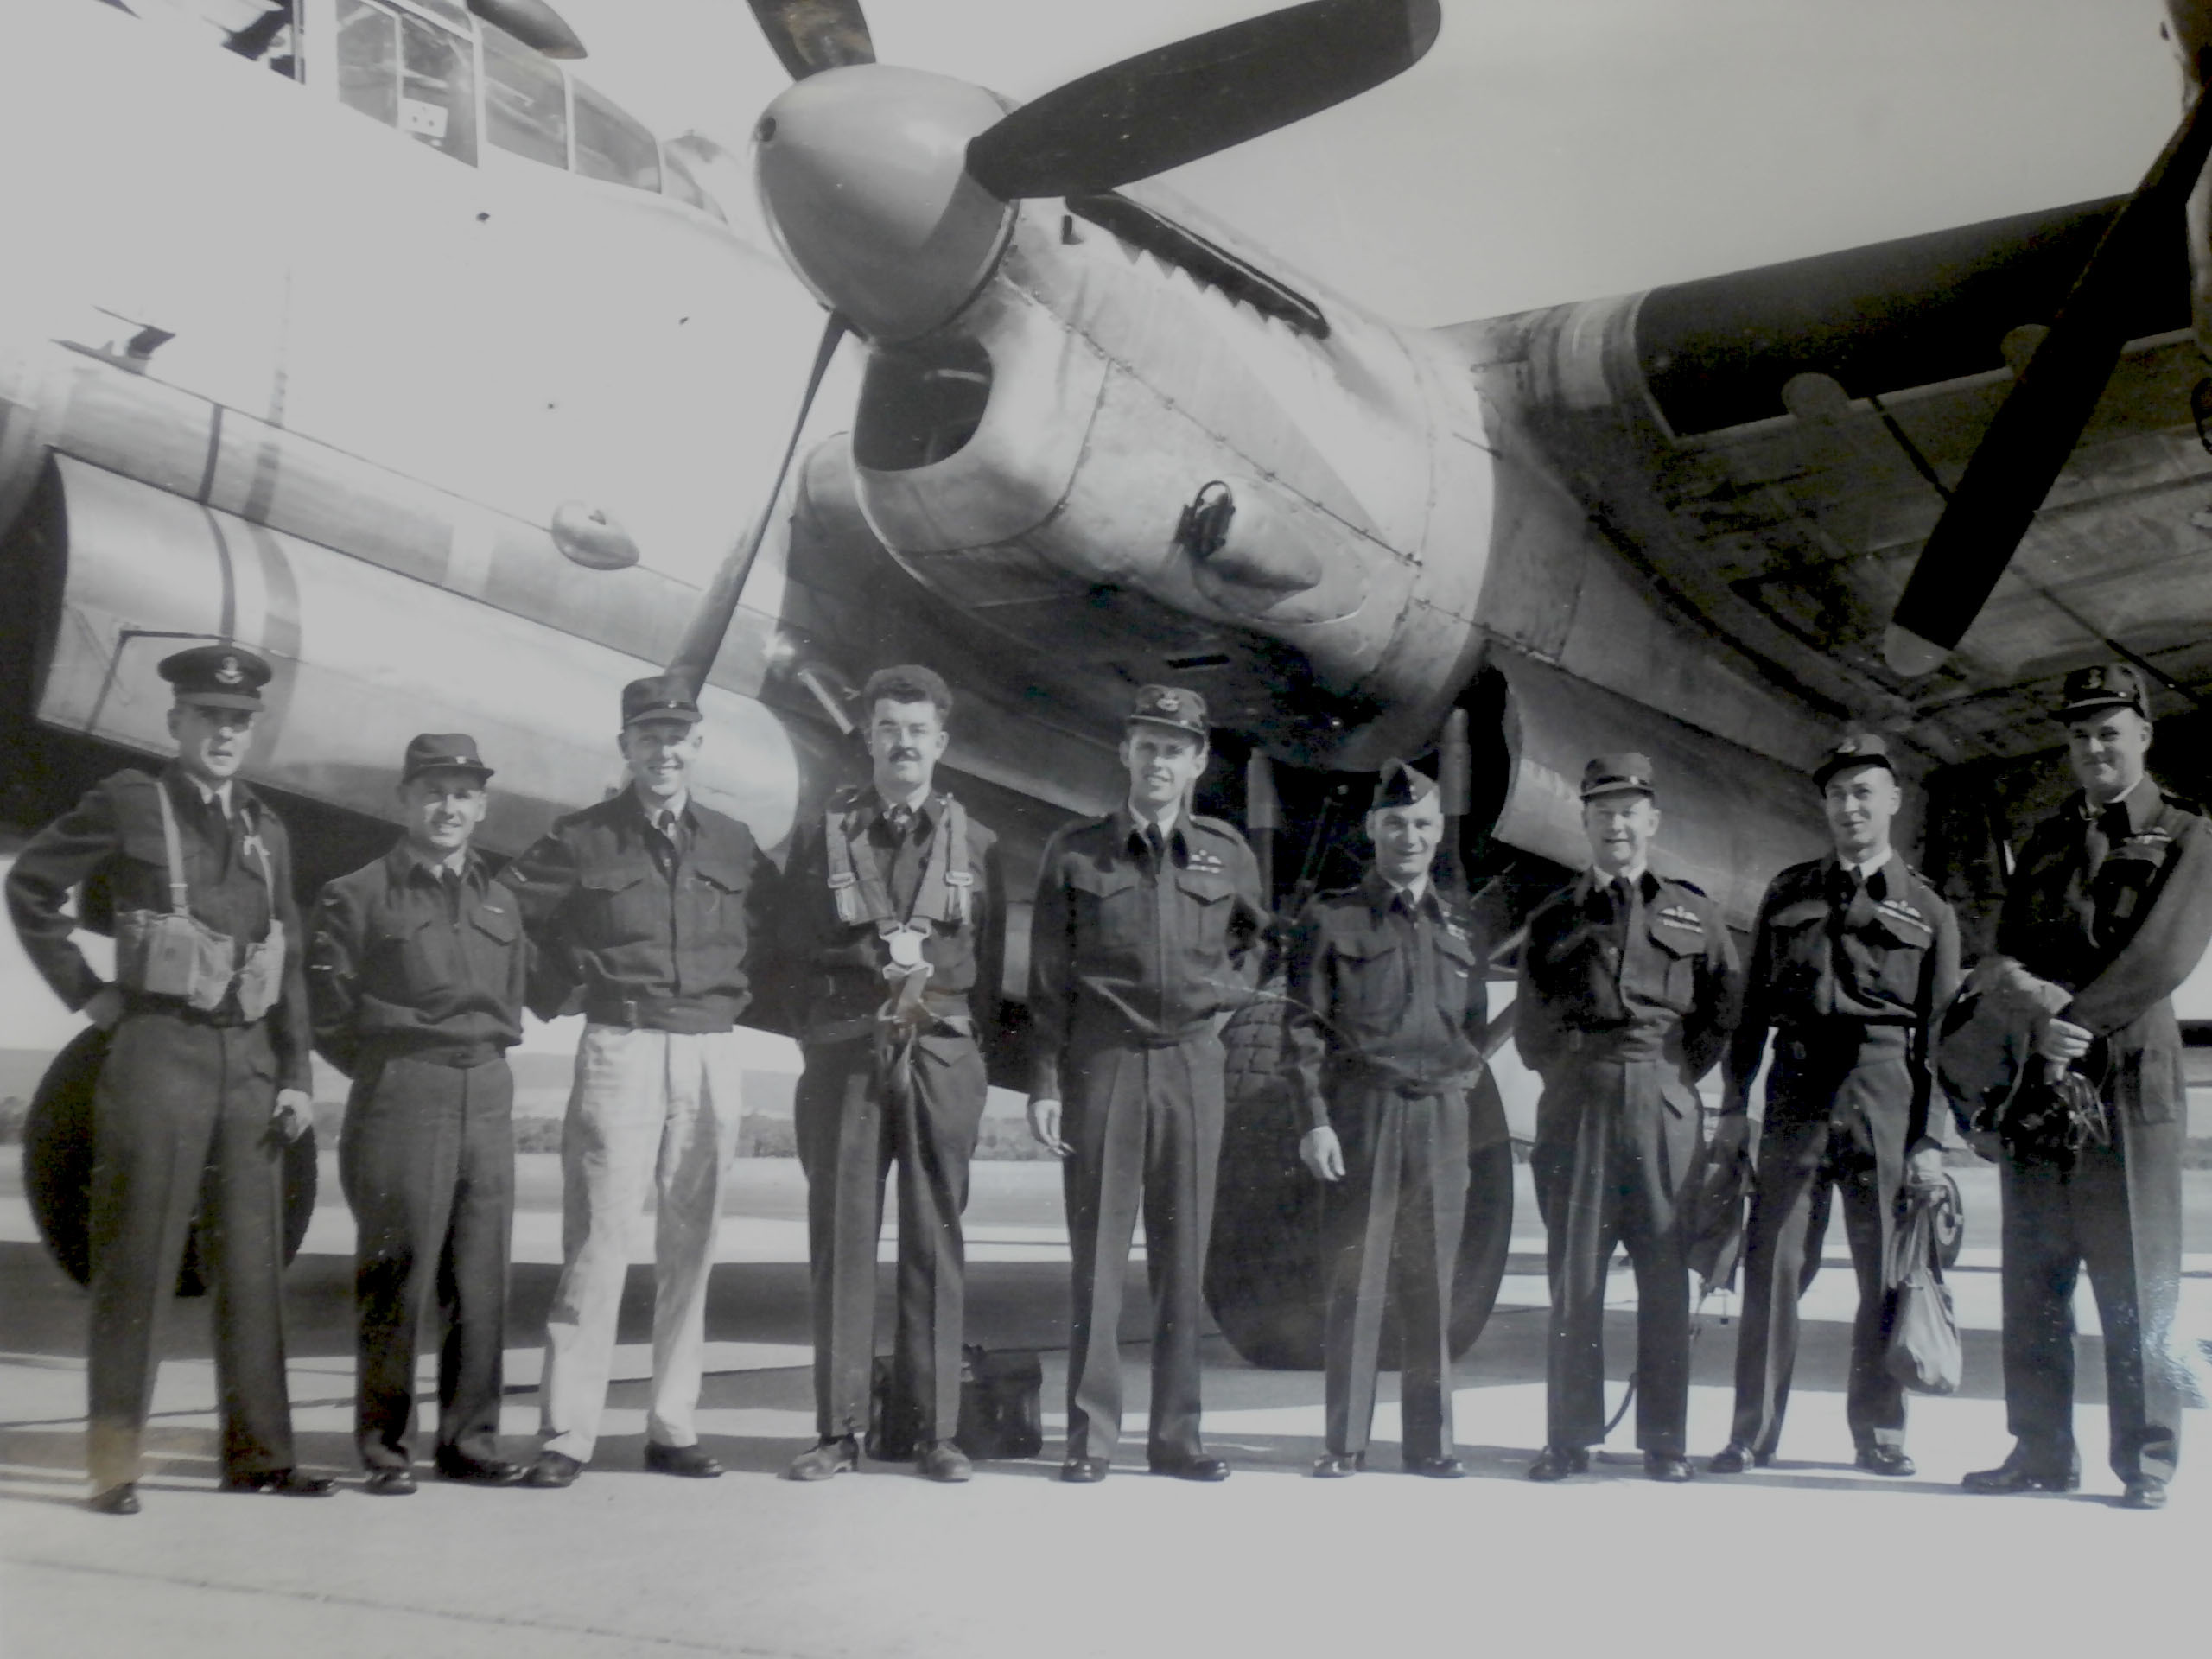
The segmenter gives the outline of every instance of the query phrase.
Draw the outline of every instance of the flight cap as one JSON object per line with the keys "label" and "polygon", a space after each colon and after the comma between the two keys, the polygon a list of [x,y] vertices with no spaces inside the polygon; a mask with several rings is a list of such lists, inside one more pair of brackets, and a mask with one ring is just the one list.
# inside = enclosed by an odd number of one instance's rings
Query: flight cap
{"label": "flight cap", "polygon": [[1823,789],[1834,775],[1859,766],[1878,766],[1896,776],[1896,768],[1890,756],[1885,738],[1876,733],[1853,732],[1846,734],[1827,750],[1812,774],[1815,785]]}
{"label": "flight cap", "polygon": [[407,745],[401,780],[403,785],[426,772],[435,771],[454,771],[474,774],[480,785],[493,775],[493,769],[481,760],[474,738],[467,734],[419,734]]}
{"label": "flight cap", "polygon": [[2139,671],[2130,664],[2116,663],[2094,665],[2072,671],[2064,679],[2061,707],[2056,715],[2063,722],[2106,708],[2129,707],[2147,720],[2149,716],[2148,695]]}
{"label": "flight cap", "polygon": [[1603,794],[1632,791],[1655,797],[1654,768],[1648,756],[1631,752],[1597,756],[1585,766],[1579,797],[1585,802]]}
{"label": "flight cap", "polygon": [[696,701],[696,694],[682,677],[664,675],[633,681],[624,687],[622,694],[622,721],[625,727],[645,720],[665,720],[696,722],[703,718]]}
{"label": "flight cap", "polygon": [[1207,708],[1201,694],[1186,689],[1148,684],[1140,689],[1125,723],[1146,722],[1179,730],[1205,741],[1208,738]]}
{"label": "flight cap", "polygon": [[1435,795],[1438,786],[1435,780],[1398,759],[1386,760],[1376,782],[1369,809],[1370,812],[1415,804]]}
{"label": "flight cap", "polygon": [[253,712],[264,707],[259,690],[272,677],[271,665],[255,653],[231,645],[206,645],[175,652],[157,664],[157,673],[171,684],[175,700],[197,705]]}

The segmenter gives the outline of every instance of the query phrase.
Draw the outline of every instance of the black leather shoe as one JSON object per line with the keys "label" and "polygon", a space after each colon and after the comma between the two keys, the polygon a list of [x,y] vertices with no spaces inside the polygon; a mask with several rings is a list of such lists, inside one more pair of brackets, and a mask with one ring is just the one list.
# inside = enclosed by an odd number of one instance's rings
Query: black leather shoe
{"label": "black leather shoe", "polygon": [[1680,1455],[1658,1452],[1646,1452],[1644,1459],[1644,1471],[1648,1478],[1662,1483],[1675,1484],[1690,1481],[1694,1477],[1694,1471],[1687,1458]]}
{"label": "black leather shoe", "polygon": [[88,1499],[88,1506],[92,1512],[106,1515],[123,1516],[135,1515],[140,1512],[141,1506],[135,1494],[135,1483],[125,1482],[105,1489]]}
{"label": "black leather shoe", "polygon": [[787,1470],[785,1478],[799,1482],[827,1481],[840,1473],[857,1470],[859,1457],[857,1444],[853,1436],[825,1437],[794,1459]]}
{"label": "black leather shoe", "polygon": [[1106,1478],[1110,1465],[1107,1459],[1071,1455],[1065,1459],[1058,1474],[1059,1481],[1070,1484],[1097,1484]]}
{"label": "black leather shoe", "polygon": [[1719,1452],[1708,1459],[1708,1473],[1719,1476],[1735,1476],[1744,1474],[1754,1467],[1765,1468],[1771,1460],[1770,1454],[1758,1454],[1745,1443],[1732,1440]]}
{"label": "black leather shoe", "polygon": [[1588,1472],[1589,1457],[1587,1449],[1580,1447],[1547,1446],[1529,1467],[1527,1478],[1539,1482],[1554,1482]]}
{"label": "black leather shoe", "polygon": [[525,1465],[494,1459],[478,1459],[451,1452],[440,1453],[435,1461],[436,1471],[442,1479],[461,1483],[499,1486],[513,1485],[524,1480],[529,1471]]}
{"label": "black leather shoe", "polygon": [[648,1440],[645,1448],[644,1466],[650,1471],[690,1478],[714,1478],[721,1476],[725,1470],[719,1461],[703,1452],[696,1443],[683,1446],[668,1446]]}
{"label": "black leather shoe", "polygon": [[334,1478],[304,1474],[296,1468],[226,1475],[221,1487],[225,1491],[307,1497],[326,1497],[334,1494],[337,1484]]}
{"label": "black leather shoe", "polygon": [[2138,1477],[2126,1482],[2119,1507],[2145,1510],[2164,1509],[2167,1501],[2166,1481],[2152,1477]]}
{"label": "black leather shoe", "polygon": [[1446,1455],[1407,1457],[1402,1463],[1404,1472],[1432,1478],[1453,1479],[1463,1478],[1466,1472],[1464,1464],[1455,1457]]}
{"label": "black leather shoe", "polygon": [[1967,1492],[1986,1495],[2014,1495],[2037,1491],[2070,1492],[2079,1486],[2078,1471],[2039,1469],[2016,1453],[1996,1469],[1968,1472],[1961,1483]]}
{"label": "black leather shoe", "polygon": [[1911,1478],[1916,1471],[1916,1465],[1901,1448],[1877,1445],[1862,1447],[1857,1452],[1854,1461],[1859,1469],[1880,1476],[1898,1478]]}
{"label": "black leather shoe", "polygon": [[966,1482],[972,1478],[973,1462],[953,1441],[946,1440],[932,1442],[917,1454],[916,1471],[925,1478],[949,1484]]}
{"label": "black leather shoe", "polygon": [[1348,1478],[1364,1470],[1364,1452],[1349,1453],[1325,1452],[1313,1463],[1312,1473],[1315,1478]]}
{"label": "black leather shoe", "polygon": [[541,1452],[525,1472],[521,1484],[529,1487],[543,1489],[564,1489],[573,1484],[582,1471],[583,1465],[578,1459],[565,1454],[549,1450]]}
{"label": "black leather shoe", "polygon": [[404,1467],[378,1467],[367,1470],[362,1483],[362,1491],[370,1495],[390,1496],[413,1495],[417,1490],[416,1478],[410,1469]]}
{"label": "black leather shoe", "polygon": [[1152,1460],[1148,1471],[1154,1474],[1196,1482],[1216,1483],[1228,1479],[1230,1468],[1224,1459],[1206,1453],[1181,1458]]}

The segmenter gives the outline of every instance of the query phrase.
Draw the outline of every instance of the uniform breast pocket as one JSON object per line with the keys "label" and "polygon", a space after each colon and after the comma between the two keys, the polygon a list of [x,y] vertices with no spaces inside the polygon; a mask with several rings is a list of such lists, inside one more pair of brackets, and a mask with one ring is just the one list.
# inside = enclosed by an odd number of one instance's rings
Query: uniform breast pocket
{"label": "uniform breast pocket", "polygon": [[1883,992],[1909,1004],[1917,994],[1926,953],[1935,940],[1933,929],[1922,922],[1879,909],[1870,922],[1850,936],[1863,957],[1862,966]]}
{"label": "uniform breast pocket", "polygon": [[656,933],[646,870],[642,866],[628,867],[615,866],[584,871],[578,880],[584,925],[577,931],[582,938],[597,944],[632,944],[652,937]]}
{"label": "uniform breast pocket", "polygon": [[2128,842],[2108,856],[2100,870],[2095,884],[2094,896],[2101,917],[2114,923],[2137,922],[2146,907],[2146,896],[2156,885],[2168,855],[2163,846],[2153,852]]}
{"label": "uniform breast pocket", "polygon": [[436,917],[420,912],[411,913],[396,907],[372,917],[368,935],[365,988],[372,995],[404,1001],[412,991],[443,982],[451,974],[450,928]]}
{"label": "uniform breast pocket", "polygon": [[694,907],[696,922],[734,937],[742,931],[747,893],[750,881],[747,872],[733,862],[721,860],[702,861],[688,872],[684,887],[687,898]]}
{"label": "uniform breast pocket", "polygon": [[1695,970],[1707,946],[1701,925],[1677,923],[1659,915],[1647,924],[1646,935],[1653,949],[1649,958],[1657,984],[1638,988],[1675,1011],[1687,1013],[1694,1006],[1696,994]]}
{"label": "uniform breast pocket", "polygon": [[1194,955],[1211,963],[1225,953],[1232,887],[1224,876],[1179,871],[1174,878],[1182,919],[1188,925],[1185,941]]}
{"label": "uniform breast pocket", "polygon": [[1065,879],[1077,938],[1084,947],[1096,947],[1116,951],[1137,949],[1146,938],[1144,898],[1138,874],[1132,869],[1077,864],[1067,871]]}
{"label": "uniform breast pocket", "polygon": [[1339,1012],[1352,1023],[1363,1027],[1389,1024],[1403,1009],[1408,999],[1405,964],[1399,946],[1387,940],[1353,939],[1336,941],[1332,947],[1336,963],[1334,990]]}
{"label": "uniform breast pocket", "polygon": [[511,909],[480,905],[468,913],[466,938],[471,954],[488,968],[502,970],[519,945],[522,933],[518,918]]}

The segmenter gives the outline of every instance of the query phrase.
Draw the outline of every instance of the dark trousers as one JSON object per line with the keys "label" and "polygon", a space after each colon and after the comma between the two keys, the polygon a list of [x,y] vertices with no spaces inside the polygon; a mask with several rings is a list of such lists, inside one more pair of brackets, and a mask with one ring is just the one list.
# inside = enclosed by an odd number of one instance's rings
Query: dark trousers
{"label": "dark trousers", "polygon": [[1158,1463],[1202,1455],[1198,1337],[1203,1313],[1202,1287],[1224,1114],[1224,1054],[1220,1041],[1208,1031],[1178,1044],[1155,1047],[1108,1043],[1073,1045],[1067,1058],[1063,1137],[1073,1148],[1063,1168],[1072,1261],[1072,1317],[1069,1363],[1067,1456],[1111,1459],[1118,1445],[1122,1402],[1118,1332],[1128,1263],[1140,1205],[1145,1222],[1153,1325],[1148,1456]]}
{"label": "dark trousers", "polygon": [[2124,1124],[2125,1145],[2085,1147],[2070,1170],[2007,1158],[2002,1166],[2003,1352],[2008,1424],[2024,1457],[2042,1471],[2062,1471],[2079,1465],[2072,1429],[2075,1364],[2073,1295],[2085,1264],[2102,1325],[2112,1469],[2122,1478],[2171,1478],[2178,1459],[2183,1395],[2169,1347],[2178,1302],[2181,1124]]}
{"label": "dark trousers", "polygon": [[1859,1292],[1847,1395],[1847,1420],[1856,1446],[1903,1447],[1906,1417],[1906,1392],[1884,1363],[1895,1311],[1895,1295],[1885,1284],[1885,1257],[1904,1175],[1905,1126],[1913,1083],[1904,1059],[1884,1058],[1854,1068],[1828,1088],[1797,1091],[1796,1099],[1770,1093],[1746,1234],[1742,1319],[1737,1350],[1735,1411],[1731,1439],[1769,1455],[1780,1440],[1799,1337],[1798,1300],[1813,1276],[1815,1202],[1831,1185],[1838,1193]]}
{"label": "dark trousers", "polygon": [[899,1236],[894,1366],[899,1389],[916,1408],[922,1440],[950,1440],[957,1429],[964,1306],[964,1250],[961,1217],[987,1090],[985,1067],[972,1037],[943,1034],[917,1038],[902,1074],[894,1057],[880,1061],[872,1039],[807,1046],[793,1111],[798,1154],[807,1179],[817,1432],[826,1437],[863,1434],[867,1427],[874,1345],[878,1248],[887,1175],[895,1163]]}
{"label": "dark trousers", "polygon": [[295,1463],[282,1332],[281,1145],[271,1121],[277,1070],[264,1025],[219,1027],[168,1012],[136,1011],[120,1021],[96,1087],[90,1225],[89,1473],[98,1491],[139,1478],[143,1432],[158,1363],[158,1326],[173,1292],[196,1208],[202,1272],[211,1288],[226,1474],[240,1475],[289,1468]]}
{"label": "dark trousers", "polygon": [[417,1346],[425,1318],[435,1306],[439,1335],[437,1452],[485,1461],[498,1457],[514,1169],[512,1075],[504,1058],[464,1068],[395,1058],[364,1071],[354,1085],[340,1147],[340,1181],[357,1222],[356,1292],[359,1332],[355,1438],[366,1468],[404,1468],[411,1462]]}
{"label": "dark trousers", "polygon": [[1605,1439],[1603,1319],[1608,1269],[1615,1245],[1625,1244],[1637,1282],[1637,1444],[1645,1452],[1683,1455],[1688,1408],[1690,1293],[1675,1195],[1694,1171],[1700,1133],[1696,1097],[1671,1061],[1573,1060],[1548,1076],[1532,1167],[1540,1211],[1545,1222],[1552,1309],[1548,1350],[1548,1444],[1570,1448],[1596,1446]]}
{"label": "dark trousers", "polygon": [[1327,1446],[1333,1452],[1357,1453],[1368,1448],[1376,1399],[1380,1341],[1386,1309],[1395,1299],[1402,1354],[1402,1446],[1407,1459],[1448,1456],[1453,1441],[1449,1333],[1454,1271],[1464,1219],[1469,1177],[1468,1112],[1463,1092],[1408,1099],[1392,1091],[1347,1087],[1331,1107],[1345,1162],[1345,1177],[1325,1188],[1325,1255],[1328,1298],[1324,1337]]}

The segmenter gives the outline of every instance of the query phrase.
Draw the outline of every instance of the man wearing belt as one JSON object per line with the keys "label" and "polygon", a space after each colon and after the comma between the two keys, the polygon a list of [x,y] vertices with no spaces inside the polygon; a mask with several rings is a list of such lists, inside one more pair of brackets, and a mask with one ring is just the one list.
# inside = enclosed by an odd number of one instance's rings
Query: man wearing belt
{"label": "man wearing belt", "polygon": [[498,1455],[513,1186],[512,1080],[504,1053],[520,1039],[527,952],[514,901],[469,845],[486,810],[490,769],[467,734],[423,734],[407,745],[397,795],[405,831],[386,856],[325,887],[314,921],[308,971],[318,1051],[353,1080],[340,1151],[340,1181],[357,1222],[356,1295],[359,1331],[355,1439],[370,1494],[410,1494],[417,1333],[434,1296],[441,1325],[435,1469],[447,1480],[509,1485],[525,1472]]}
{"label": "man wearing belt", "polygon": [[1637,1284],[1637,1438],[1649,1478],[1673,1483],[1692,1477],[1685,1454],[1691,1304],[1677,1197],[1692,1181],[1700,1148],[1700,1106],[1694,1085],[1720,1058],[1737,1016],[1742,985],[1733,946],[1713,905],[1696,887],[1650,872],[1647,854],[1661,823],[1650,762],[1639,753],[1599,756],[1586,767],[1580,794],[1594,868],[1540,906],[1529,919],[1514,1011],[1518,1053],[1543,1079],[1532,1166],[1540,1211],[1546,1225],[1552,1309],[1548,1351],[1548,1445],[1529,1471],[1530,1479],[1551,1482],[1587,1471],[1588,1448],[1604,1440],[1602,1326],[1606,1276],[1616,1243],[1626,1245]]}
{"label": "man wearing belt", "polygon": [[644,1465],[653,1471],[696,1478],[719,1476],[721,1465],[697,1446],[694,1417],[702,1380],[705,1305],[725,1172],[736,1150],[741,1109],[741,1064],[734,1027],[750,1000],[748,961],[775,872],[745,826],[690,797],[690,771],[702,748],[701,715],[688,685],[677,677],[652,677],[624,688],[620,741],[630,785],[602,803],[561,819],[505,874],[537,950],[576,982],[586,1021],[563,1135],[564,1265],[548,1319],[539,1453],[526,1478],[534,1487],[568,1487],[591,1458],[604,1408],[628,1251],[627,1231],[649,1188],[657,1191],[652,1389]]}
{"label": "man wearing belt", "polygon": [[2061,709],[2072,772],[2082,791],[2031,833],[2007,887],[1997,950],[2055,988],[2063,1011],[2037,1022],[2034,1052],[2074,1096],[2054,1133],[2032,1134],[2016,1113],[1960,1110],[1974,1148],[2001,1165],[2003,1348],[2008,1423],[2017,1445],[2001,1466],[1967,1475],[1966,1490],[1986,1494],[2072,1490],[2080,1476],[2073,1431],[2073,1294],[2086,1263],[2102,1320],[2111,1463],[2131,1509],[2162,1508],[2177,1459],[2184,1387],[2172,1345],[2181,1270],[2183,1154],[2187,1117],[2180,1033],[2170,999],[2212,943],[2212,824],[2169,802],[2145,771],[2152,732],[2145,684],[2134,667],[2117,663],[2069,674]]}
{"label": "man wearing belt", "polygon": [[[283,823],[237,775],[249,753],[269,664],[237,646],[208,645],[174,653],[157,667],[175,695],[167,725],[180,753],[157,776],[126,769],[97,785],[20,853],[6,883],[10,913],[27,955],[64,1001],[114,1035],[95,1089],[91,1222],[88,1464],[98,1512],[137,1514],[143,1430],[158,1362],[157,1335],[197,1208],[201,1256],[212,1285],[226,1491],[321,1497],[335,1487],[296,1469],[282,1327],[283,1217],[277,1135],[296,1139],[311,1122],[309,1025],[288,842]],[[103,985],[73,941],[69,896],[82,885],[88,914],[112,907],[118,979]]]}
{"label": "man wearing belt", "polygon": [[1363,1470],[1375,1402],[1382,1328],[1393,1282],[1403,1354],[1402,1460],[1408,1472],[1442,1478],[1465,1474],[1452,1451],[1450,1332],[1453,1282],[1469,1180],[1469,1088],[1480,1071],[1487,1001],[1484,958],[1464,906],[1437,890],[1430,871],[1446,825],[1435,781],[1395,760],[1384,766],[1365,823],[1376,857],[1358,886],[1316,898],[1300,921],[1290,949],[1287,1039],[1306,1128],[1298,1153],[1325,1188],[1326,1452],[1314,1464],[1315,1476],[1338,1478]]}
{"label": "man wearing belt", "polygon": [[877,671],[863,689],[872,783],[834,796],[822,818],[800,827],[782,886],[769,955],[805,1058],[793,1110],[798,1154],[807,1177],[818,1443],[792,1462],[790,1478],[816,1482],[855,1467],[868,1416],[874,1357],[877,1251],[887,1170],[896,1162],[899,1255],[894,1395],[915,1413],[918,1471],[937,1481],[968,1480],[970,1461],[953,1443],[959,1412],[964,1274],[961,1217],[988,1085],[974,1020],[996,1020],[1002,972],[1004,896],[995,836],[950,794],[932,791],[933,768],[945,750],[951,692],[932,670],[910,665]]}
{"label": "man wearing belt", "polygon": [[1034,1137],[1063,1160],[1073,1282],[1067,1446],[1060,1478],[1078,1484],[1103,1480],[1119,1439],[1122,1396],[1117,1331],[1134,1224],[1141,1202],[1154,1308],[1148,1459],[1153,1472],[1206,1482],[1226,1478],[1228,1465],[1205,1452],[1199,1433],[1201,1287],[1225,1107],[1221,1020],[1249,996],[1268,921],[1252,853],[1233,827],[1191,812],[1188,797],[1208,761],[1206,706],[1195,691],[1148,685],[1138,692],[1119,751],[1131,783],[1128,804],[1110,816],[1058,830],[1043,854],[1033,917],[1030,976],[1035,1063],[1028,1116]]}
{"label": "man wearing belt", "polygon": [[1831,1185],[1837,1188],[1859,1288],[1846,1407],[1859,1467],[1884,1477],[1910,1477],[1915,1466],[1904,1452],[1905,1389],[1884,1364],[1896,1302],[1885,1278],[1888,1246],[1905,1181],[1942,1181],[1941,1147],[1929,1137],[1934,1023],[1957,989],[1961,945],[1951,907],[1891,849],[1890,827],[1903,797],[1882,736],[1862,733],[1842,738],[1815,771],[1834,849],[1831,855],[1785,868],[1769,887],[1758,912],[1744,1013],[1730,1050],[1714,1156],[1732,1160],[1747,1155],[1749,1096],[1771,1027],[1777,1033],[1745,1243],[1743,1313],[1737,1349],[1735,1414],[1729,1444],[1709,1461],[1712,1473],[1732,1476],[1770,1463],[1779,1440],[1798,1341],[1798,1307],[1812,1214]]}

